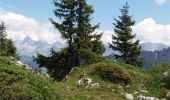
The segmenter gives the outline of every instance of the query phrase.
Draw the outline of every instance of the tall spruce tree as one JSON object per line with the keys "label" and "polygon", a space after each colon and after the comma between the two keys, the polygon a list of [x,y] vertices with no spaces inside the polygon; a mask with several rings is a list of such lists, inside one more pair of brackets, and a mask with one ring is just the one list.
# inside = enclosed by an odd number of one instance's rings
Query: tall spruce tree
{"label": "tall spruce tree", "polygon": [[71,68],[67,68],[68,70],[72,68],[74,66],[75,60],[75,54],[74,50],[75,52],[73,45],[73,36],[75,35],[76,21],[76,12],[77,4],[76,0],[54,0],[53,2],[55,7],[57,8],[53,11],[56,17],[60,19],[61,22],[56,22],[52,19],[50,19],[53,25],[58,29],[61,34],[61,37],[65,40],[67,40],[68,45],[67,49],[66,47],[68,53],[65,53],[66,59],[67,59],[67,63],[69,63],[69,67]]}
{"label": "tall spruce tree", "polygon": [[[78,51],[79,51],[82,53],[77,53],[79,54],[77,58],[80,60],[82,59],[81,56],[81,54],[84,52],[81,52],[81,50],[85,51],[87,50],[89,52],[93,52],[98,54],[102,54],[103,53],[105,49],[104,50],[104,46],[100,40],[100,39],[102,35],[103,34],[94,34],[94,31],[100,26],[98,25],[94,25],[94,26],[90,23],[91,19],[91,15],[92,15],[94,11],[92,7],[93,6],[88,5],[86,1],[87,0],[77,0],[77,6],[78,6],[76,10],[77,16],[76,18],[77,22],[76,36],[74,38],[74,43],[76,44],[77,50]],[[87,52],[87,56],[91,56],[88,54]],[[86,60],[90,60],[88,59],[90,58],[86,59]],[[84,54],[82,55],[86,56]]]}
{"label": "tall spruce tree", "polygon": [[[69,48],[71,48],[73,40],[73,35],[75,34],[74,30],[75,32],[75,26],[76,16],[75,18],[76,14],[75,11],[77,4],[76,0],[54,0],[53,2],[56,8],[53,12],[54,12],[55,16],[61,20],[59,22],[56,22],[52,19],[50,19],[52,23],[59,31],[60,32],[63,39],[67,40]],[[61,21],[61,24],[60,22]]]}
{"label": "tall spruce tree", "polygon": [[3,56],[12,56],[16,58],[18,58],[18,57],[17,53],[16,48],[13,41],[11,40],[13,39],[7,39],[7,35],[6,28],[4,24],[4,22],[2,22],[2,24],[0,26],[0,55]]}
{"label": "tall spruce tree", "polygon": [[51,51],[51,55],[48,57],[45,56],[37,53],[37,57],[34,57],[34,61],[36,61],[40,66],[41,67],[45,67],[47,68],[49,73],[54,79],[59,81],[63,79],[71,70],[74,67],[76,67],[80,65],[81,58],[86,58],[86,60],[98,53],[98,54],[102,54],[104,50],[104,45],[103,47],[101,40],[100,42],[101,34],[96,35],[91,33],[98,27],[98,25],[94,26],[93,27],[90,23],[90,16],[93,12],[93,11],[92,7],[87,4],[85,0],[54,0],[54,5],[56,9],[54,11],[55,16],[61,20],[57,22],[56,22],[52,19],[50,19],[52,23],[59,31],[60,32],[63,39],[67,40],[67,42],[68,46],[64,48],[57,52],[56,51],[52,49]]}
{"label": "tall spruce tree", "polygon": [[51,51],[51,55],[48,57],[45,56],[38,53],[37,56],[38,57],[34,57],[34,61],[36,61],[40,66],[41,67],[45,67],[48,69],[48,73],[53,77],[54,77],[55,80],[59,81],[63,79],[69,72],[73,67],[74,65],[74,55],[73,38],[74,34],[75,36],[76,18],[76,10],[77,4],[76,0],[53,0],[53,3],[55,7],[55,10],[53,11],[54,15],[61,21],[57,21],[57,22],[52,19],[50,19],[51,23],[58,29],[61,34],[62,39],[66,40],[68,45],[68,47],[66,47],[60,51],[56,52],[56,51],[52,49]]}
{"label": "tall spruce tree", "polygon": [[7,41],[6,47],[7,45],[7,49],[6,52],[8,56],[12,56],[18,58],[17,52],[15,51],[17,51],[13,41],[11,40],[13,39],[7,39],[6,43]]}
{"label": "tall spruce tree", "polygon": [[115,36],[114,34],[112,37],[113,40],[111,45],[109,42],[110,48],[111,48],[115,51],[119,51],[119,54],[114,54],[116,57],[116,59],[123,60],[125,63],[130,64],[136,66],[141,66],[143,65],[143,61],[140,55],[141,53],[141,46],[139,46],[139,40],[136,40],[135,42],[135,36],[132,32],[132,30],[131,26],[135,25],[135,21],[131,18],[133,17],[129,15],[129,7],[127,2],[123,7],[124,8],[120,9],[121,13],[121,16],[119,16],[119,20],[115,19],[116,22],[114,24],[115,28],[114,29]]}
{"label": "tall spruce tree", "polygon": [[4,25],[4,22],[2,22],[0,26],[0,50],[1,52],[5,50],[6,46],[5,44],[6,42],[5,43],[7,34],[6,31],[6,29]]}

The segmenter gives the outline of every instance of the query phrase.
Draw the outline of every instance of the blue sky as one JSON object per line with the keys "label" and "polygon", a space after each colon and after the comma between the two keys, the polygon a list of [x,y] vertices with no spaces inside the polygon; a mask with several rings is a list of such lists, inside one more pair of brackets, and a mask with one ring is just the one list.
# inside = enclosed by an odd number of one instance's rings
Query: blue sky
{"label": "blue sky", "polygon": [[[101,23],[101,30],[108,30],[112,29],[113,16],[114,17],[116,17],[121,14],[120,13],[119,8],[120,8],[126,3],[124,2],[129,2],[130,8],[130,12],[133,16],[133,18],[137,21],[135,22],[139,22],[146,18],[153,18],[157,23],[164,24],[169,24],[170,22],[170,2],[168,1],[162,4],[160,4],[154,0],[87,0],[90,5],[92,5],[95,11],[94,15],[93,13],[93,18],[92,23]],[[48,18],[53,17],[54,17],[52,11],[54,8],[52,4],[52,0],[1,0],[0,3],[1,3],[1,7],[5,9],[6,10],[21,14],[25,16],[30,17],[42,22],[47,22],[49,21]],[[167,1],[165,0],[159,0],[162,1]]]}
{"label": "blue sky", "polygon": [[[104,44],[108,44],[108,42],[111,42],[111,38],[112,34],[114,34],[113,30],[113,26],[112,23],[114,22],[113,17],[117,18],[120,14],[120,13],[119,9],[127,2],[129,3],[130,7],[130,14],[134,16],[133,17],[136,22],[135,26],[132,27],[137,39],[139,39],[142,43],[146,42],[157,43],[161,43],[170,46],[170,0],[87,0],[88,3],[94,7],[95,13],[91,16],[93,17],[92,22],[92,24],[95,24],[100,23],[100,27],[99,32],[104,32],[103,37],[102,35],[102,40]],[[0,22],[4,21],[7,27],[8,36],[18,43],[22,41],[27,37],[31,38],[32,40],[41,41],[45,41],[49,43],[53,43],[57,41],[63,43],[63,39],[62,41],[59,31],[58,33],[51,24],[49,20],[49,18],[54,18],[53,11],[54,7],[52,4],[52,0],[0,0]]]}

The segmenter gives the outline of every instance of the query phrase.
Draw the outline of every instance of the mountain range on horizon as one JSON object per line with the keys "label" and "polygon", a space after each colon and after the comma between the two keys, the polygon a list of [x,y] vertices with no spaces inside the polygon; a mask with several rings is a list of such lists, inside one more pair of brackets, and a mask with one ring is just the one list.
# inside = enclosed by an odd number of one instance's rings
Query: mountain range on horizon
{"label": "mountain range on horizon", "polygon": [[[20,58],[23,62],[33,67],[37,67],[38,66],[34,61],[33,63],[33,59],[32,57],[38,53],[42,54],[47,56],[50,55],[50,50],[52,47],[55,51],[59,51],[62,48],[66,46],[67,45],[62,43],[59,41],[54,42],[56,43],[50,44],[44,41],[35,41],[28,37],[26,37],[23,41],[17,44],[16,45]],[[168,48],[168,46],[161,43],[152,43],[146,42],[148,43],[143,43],[141,44],[142,50],[142,56],[144,55],[144,59],[150,60],[147,58],[145,58],[147,56],[143,53],[149,52],[160,51],[164,49]],[[109,48],[108,44],[104,44],[106,49],[103,55],[106,56],[111,55],[113,52],[111,48]]]}

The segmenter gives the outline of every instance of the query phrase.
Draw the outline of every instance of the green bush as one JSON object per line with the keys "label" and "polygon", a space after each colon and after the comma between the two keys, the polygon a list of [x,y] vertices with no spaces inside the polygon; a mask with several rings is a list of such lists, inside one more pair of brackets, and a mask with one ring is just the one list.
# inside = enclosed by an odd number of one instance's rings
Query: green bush
{"label": "green bush", "polygon": [[122,68],[120,67],[118,67],[113,64],[104,63],[100,63],[95,66],[97,66],[96,69],[97,75],[98,73],[101,77],[114,83],[117,83],[123,85],[127,85],[131,82],[131,78],[128,72]]}

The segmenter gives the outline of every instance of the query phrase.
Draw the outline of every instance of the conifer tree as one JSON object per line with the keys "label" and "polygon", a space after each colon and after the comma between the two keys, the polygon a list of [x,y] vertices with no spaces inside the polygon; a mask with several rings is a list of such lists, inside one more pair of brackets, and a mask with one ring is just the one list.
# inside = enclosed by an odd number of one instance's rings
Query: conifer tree
{"label": "conifer tree", "polygon": [[57,52],[56,51],[52,49],[50,57],[47,57],[43,55],[39,54],[37,54],[37,57],[34,57],[34,61],[36,61],[40,66],[41,67],[45,67],[47,68],[50,75],[54,77],[54,79],[59,81],[63,79],[66,74],[73,68],[74,64],[74,55],[73,38],[74,34],[75,36],[76,18],[76,12],[75,10],[77,6],[77,4],[76,0],[54,0],[53,3],[55,7],[55,9],[53,12],[55,16],[56,17],[61,21],[55,21],[52,19],[50,19],[51,23],[56,27],[61,34],[62,39],[66,40],[68,45],[68,47],[66,47]]}
{"label": "conifer tree", "polygon": [[5,50],[6,46],[5,48],[6,45],[5,44],[7,33],[6,34],[6,29],[4,25],[4,22],[2,22],[0,26],[0,50],[1,52]]}
{"label": "conifer tree", "polygon": [[[77,23],[76,36],[74,38],[74,43],[76,44],[77,50],[78,51],[82,50],[82,48],[84,52],[86,48],[87,51],[95,52],[93,53],[101,54],[103,53],[105,49],[104,50],[104,46],[100,40],[100,39],[102,35],[103,34],[95,34],[94,31],[100,26],[98,25],[94,25],[94,26],[90,23],[91,19],[91,15],[92,15],[94,11],[92,7],[93,6],[88,5],[86,1],[87,0],[77,0],[77,7],[76,12],[77,18],[76,16]],[[80,56],[76,58],[82,59],[81,58],[81,54],[79,53],[80,55],[77,56]],[[82,51],[81,53],[83,53]],[[88,54],[87,56],[89,56]]]}
{"label": "conifer tree", "polygon": [[40,54],[37,54],[37,57],[34,57],[34,61],[36,61],[40,66],[41,67],[46,67],[51,76],[55,78],[55,80],[61,81],[59,80],[61,80],[70,72],[73,67],[77,67],[80,65],[82,58],[86,58],[86,60],[90,60],[89,59],[94,57],[96,53],[101,55],[104,51],[104,47],[101,41],[100,40],[102,34],[92,34],[94,31],[98,26],[99,25],[92,26],[90,23],[90,16],[93,12],[93,11],[92,7],[87,4],[85,0],[54,0],[54,4],[56,9],[54,11],[55,16],[61,20],[58,22],[56,22],[52,19],[50,19],[52,23],[59,31],[60,32],[63,39],[67,40],[67,42],[68,46],[64,48],[57,52],[56,51],[52,49],[51,51],[51,55],[48,57],[44,56]]}
{"label": "conifer tree", "polygon": [[56,8],[53,12],[54,12],[55,16],[60,19],[61,23],[60,22],[56,22],[52,19],[50,19],[52,23],[59,31],[60,32],[63,39],[67,40],[69,48],[71,48],[73,40],[73,35],[75,34],[74,30],[75,32],[75,19],[76,21],[75,15],[76,17],[75,9],[77,5],[76,0],[54,0],[54,2],[53,2]]}
{"label": "conifer tree", "polygon": [[2,23],[0,26],[0,55],[3,56],[12,56],[16,58],[18,58],[17,51],[16,53],[16,48],[12,40],[13,39],[7,39],[7,34],[5,26],[3,22]]}
{"label": "conifer tree", "polygon": [[67,40],[68,46],[69,47],[66,47],[68,53],[65,55],[67,59],[67,63],[71,63],[69,64],[70,66],[68,67],[72,68],[74,66],[75,56],[74,52],[74,48],[72,44],[73,44],[73,36],[75,35],[76,19],[76,12],[77,4],[76,0],[54,0],[54,2],[53,2],[56,9],[53,11],[56,17],[60,19],[61,22],[56,22],[52,19],[50,19],[52,23],[57,28],[61,34],[61,37],[65,40]]}
{"label": "conifer tree", "polygon": [[121,16],[119,16],[119,20],[117,19],[114,20],[116,21],[114,24],[115,27],[114,30],[115,35],[112,36],[112,40],[113,38],[112,44],[109,44],[112,49],[116,51],[119,51],[119,54],[115,54],[116,58],[116,59],[123,60],[125,63],[134,65],[135,66],[142,66],[142,61],[143,63],[141,56],[140,57],[141,51],[141,47],[139,45],[139,40],[136,40],[135,42],[135,34],[132,33],[132,28],[131,28],[134,24],[135,26],[135,21],[131,18],[133,17],[129,15],[129,7],[127,2],[126,5],[125,4],[121,10],[120,8],[121,14]]}
{"label": "conifer tree", "polygon": [[11,40],[13,39],[7,39],[6,43],[7,42],[6,46],[7,44],[7,50],[6,51],[8,56],[12,56],[17,58],[18,57],[16,52],[16,48],[13,41]]}

